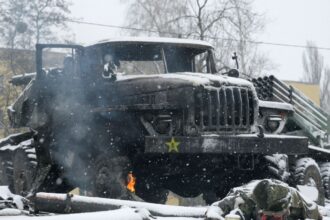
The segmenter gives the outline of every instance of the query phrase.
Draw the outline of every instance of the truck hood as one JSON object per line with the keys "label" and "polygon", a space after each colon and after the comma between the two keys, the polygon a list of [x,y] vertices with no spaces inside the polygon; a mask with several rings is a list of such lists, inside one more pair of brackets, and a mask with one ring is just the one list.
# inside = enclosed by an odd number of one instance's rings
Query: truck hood
{"label": "truck hood", "polygon": [[[118,75],[116,80],[117,84],[117,89],[121,90],[121,88],[126,89],[130,87],[129,85],[134,86],[135,94],[142,93],[164,90],[179,88],[189,86],[195,87],[202,86],[206,87],[209,86],[215,87],[228,86],[237,86],[253,88],[253,84],[247,80],[220,75],[201,73],[181,72],[179,73],[156,74],[152,75]],[[122,92],[126,93],[128,90]]]}

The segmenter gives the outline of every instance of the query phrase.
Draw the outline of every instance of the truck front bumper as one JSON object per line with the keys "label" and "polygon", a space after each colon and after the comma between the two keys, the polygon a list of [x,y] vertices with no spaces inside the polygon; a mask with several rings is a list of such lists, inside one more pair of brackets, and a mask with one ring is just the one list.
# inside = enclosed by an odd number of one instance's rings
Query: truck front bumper
{"label": "truck front bumper", "polygon": [[178,136],[147,136],[145,142],[145,153],[163,153],[161,154],[169,153],[173,154],[177,153],[192,154],[208,153],[213,154],[263,154],[267,155],[276,153],[292,155],[304,154],[308,153],[308,138],[303,137],[280,135],[265,135],[262,139],[256,135],[228,135],[224,136],[208,135],[196,137]]}

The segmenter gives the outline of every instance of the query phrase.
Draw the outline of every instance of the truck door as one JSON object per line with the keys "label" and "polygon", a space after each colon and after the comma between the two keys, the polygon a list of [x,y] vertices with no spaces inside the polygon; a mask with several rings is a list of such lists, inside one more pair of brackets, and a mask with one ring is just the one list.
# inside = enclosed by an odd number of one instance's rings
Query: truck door
{"label": "truck door", "polygon": [[[51,161],[54,161],[63,167],[68,169],[73,166],[76,157],[80,152],[85,141],[85,137],[88,132],[88,125],[90,118],[88,114],[88,107],[85,96],[86,92],[84,81],[81,72],[81,58],[85,49],[81,46],[76,45],[38,44],[36,53],[37,75],[35,80],[37,95],[37,110],[36,112],[38,116],[36,121],[40,123],[37,130],[41,137],[46,137],[40,149],[50,153],[51,157]],[[40,153],[41,156],[47,153]]]}
{"label": "truck door", "polygon": [[37,73],[35,81],[35,88],[37,96],[36,100],[38,108],[36,112],[38,117],[36,121],[39,123],[39,128],[43,124],[52,129],[67,120],[73,120],[70,115],[77,110],[81,104],[83,99],[83,87],[81,83],[80,57],[82,56],[84,49],[82,46],[76,45],[50,44],[36,44],[36,65]]}
{"label": "truck door", "polygon": [[83,53],[84,49],[82,46],[78,45],[56,44],[36,44],[36,61],[37,75],[36,79],[39,80],[47,78],[47,74],[51,74],[50,77],[55,74],[64,74],[74,76],[79,76],[80,72],[80,58]]}

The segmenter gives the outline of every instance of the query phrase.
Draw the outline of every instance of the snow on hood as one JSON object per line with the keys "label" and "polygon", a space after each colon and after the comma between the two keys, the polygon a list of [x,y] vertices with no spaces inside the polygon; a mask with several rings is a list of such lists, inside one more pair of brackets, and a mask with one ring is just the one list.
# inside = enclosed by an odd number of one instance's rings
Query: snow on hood
{"label": "snow on hood", "polygon": [[235,85],[240,86],[253,87],[252,83],[246,80],[238,78],[236,78],[220,75],[201,73],[183,72],[179,72],[181,73],[170,73],[162,74],[140,75],[132,75],[118,74],[117,77],[117,81],[122,81],[138,79],[158,78],[167,79],[179,79],[184,80],[190,82],[195,86],[199,86],[201,85],[206,86],[214,84],[214,82],[219,83],[222,85]]}

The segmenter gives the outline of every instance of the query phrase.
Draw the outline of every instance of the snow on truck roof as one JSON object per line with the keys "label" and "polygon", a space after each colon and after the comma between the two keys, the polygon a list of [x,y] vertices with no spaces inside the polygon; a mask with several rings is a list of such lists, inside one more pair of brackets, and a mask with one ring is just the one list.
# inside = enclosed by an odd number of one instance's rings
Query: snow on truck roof
{"label": "snow on truck roof", "polygon": [[92,46],[110,43],[136,43],[157,44],[169,44],[184,45],[196,47],[206,47],[213,48],[213,46],[209,43],[205,41],[199,40],[188,39],[176,38],[170,38],[142,37],[124,37],[122,38],[114,38],[106,39],[99,41],[95,43],[86,45],[88,48],[88,46]]}

